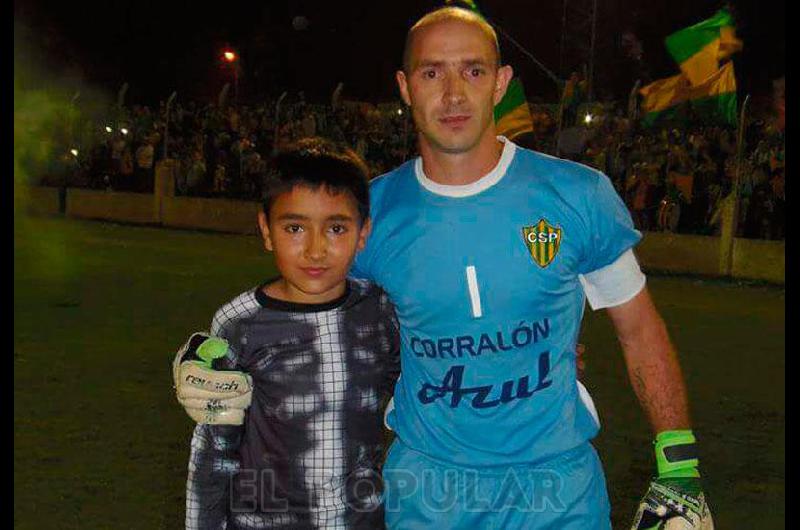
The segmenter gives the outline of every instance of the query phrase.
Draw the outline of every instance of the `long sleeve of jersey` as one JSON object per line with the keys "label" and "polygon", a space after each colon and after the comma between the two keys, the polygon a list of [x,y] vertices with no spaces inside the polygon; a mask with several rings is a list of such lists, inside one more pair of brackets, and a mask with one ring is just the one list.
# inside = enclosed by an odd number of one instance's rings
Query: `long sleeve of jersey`
{"label": "long sleeve of jersey", "polygon": [[225,530],[229,509],[229,490],[233,478],[240,466],[237,452],[243,428],[239,426],[230,426],[197,424],[192,437],[188,474],[186,497],[186,530]]}
{"label": "long sleeve of jersey", "polygon": [[[192,434],[186,494],[186,518],[185,522],[187,530],[220,530],[226,528],[230,509],[230,490],[233,478],[241,467],[238,452],[244,430],[243,426],[210,425],[198,424]],[[222,367],[228,369],[239,369],[237,344],[231,340],[231,324],[255,312],[258,307],[253,296],[246,293],[223,307],[213,317],[210,334],[229,340],[229,349],[225,358],[221,360]]]}

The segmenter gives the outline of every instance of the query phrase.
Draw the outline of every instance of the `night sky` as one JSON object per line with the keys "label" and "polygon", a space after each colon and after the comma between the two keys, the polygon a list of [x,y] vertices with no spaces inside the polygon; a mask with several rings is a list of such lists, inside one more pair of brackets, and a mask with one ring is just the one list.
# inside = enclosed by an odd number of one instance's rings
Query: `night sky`
{"label": "night sky", "polygon": [[[17,69],[24,63],[68,80],[82,79],[86,83],[113,96],[124,81],[129,82],[128,103],[155,103],[176,89],[181,100],[213,98],[232,74],[219,63],[220,50],[227,44],[237,49],[242,57],[241,97],[247,101],[284,90],[303,90],[310,101],[327,101],[339,80],[345,83],[344,97],[376,102],[397,99],[393,75],[400,61],[405,32],[412,22],[441,1],[401,1],[185,2],[142,0],[47,2],[40,0],[18,0],[15,4],[15,59]],[[662,41],[667,34],[708,17],[725,3],[715,0],[598,0],[599,9],[595,66],[595,84],[600,97],[625,98],[636,79],[643,76],[645,81],[676,74],[678,69],[667,54]],[[769,94],[772,80],[785,73],[785,9],[784,2],[743,0],[729,2],[738,20],[738,35],[745,43],[744,51],[734,56],[740,93]],[[558,75],[563,1],[485,0],[477,2],[485,14]],[[504,59],[521,75],[529,100],[553,101],[556,96],[555,85],[527,58],[501,36]],[[643,69],[624,55],[620,45],[620,35],[631,30],[644,45]],[[296,16],[307,17],[308,28],[300,32],[292,26]],[[591,5],[591,0],[568,0],[574,5]]]}

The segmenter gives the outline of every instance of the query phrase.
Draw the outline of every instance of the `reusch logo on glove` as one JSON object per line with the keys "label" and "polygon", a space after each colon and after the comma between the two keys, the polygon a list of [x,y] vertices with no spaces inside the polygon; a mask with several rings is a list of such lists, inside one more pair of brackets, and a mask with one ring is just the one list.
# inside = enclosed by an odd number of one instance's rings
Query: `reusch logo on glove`
{"label": "reusch logo on glove", "polygon": [[198,387],[205,388],[209,387],[215,391],[235,391],[239,389],[239,384],[234,380],[226,382],[216,382],[189,374],[186,373],[185,382],[193,386]]}

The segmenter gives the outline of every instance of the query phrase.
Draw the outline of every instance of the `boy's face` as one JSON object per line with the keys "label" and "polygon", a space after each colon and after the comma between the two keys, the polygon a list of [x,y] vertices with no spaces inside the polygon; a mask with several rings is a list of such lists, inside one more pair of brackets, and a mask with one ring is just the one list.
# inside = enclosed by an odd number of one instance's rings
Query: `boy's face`
{"label": "boy's face", "polygon": [[363,249],[370,227],[369,219],[361,223],[355,199],[347,193],[331,194],[324,186],[316,190],[302,186],[296,186],[289,192],[278,196],[271,207],[268,220],[263,212],[259,212],[259,224],[266,248],[274,253],[276,265],[283,278],[276,286],[278,296],[287,301],[303,303],[324,303],[335,299],[345,292],[345,280],[356,252]]}

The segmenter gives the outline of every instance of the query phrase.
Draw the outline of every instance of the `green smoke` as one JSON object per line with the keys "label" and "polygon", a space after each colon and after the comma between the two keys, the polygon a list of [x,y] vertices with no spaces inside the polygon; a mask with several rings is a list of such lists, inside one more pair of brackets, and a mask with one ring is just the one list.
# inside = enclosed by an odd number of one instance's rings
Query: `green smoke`
{"label": "green smoke", "polygon": [[83,132],[108,110],[111,98],[84,83],[78,74],[69,71],[65,65],[53,64],[42,50],[33,44],[35,34],[21,21],[15,19],[14,72],[14,188],[15,264],[20,273],[54,281],[63,287],[78,274],[78,256],[58,236],[59,231],[51,229],[54,221],[34,217],[28,214],[31,204],[30,186],[38,184],[45,176],[56,182],[58,176],[75,163],[75,155],[69,151],[76,149],[81,157],[89,153],[92,138]]}

